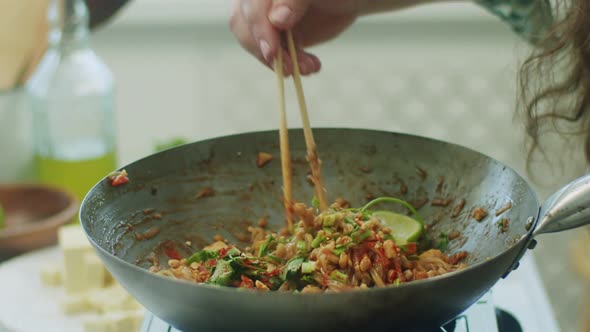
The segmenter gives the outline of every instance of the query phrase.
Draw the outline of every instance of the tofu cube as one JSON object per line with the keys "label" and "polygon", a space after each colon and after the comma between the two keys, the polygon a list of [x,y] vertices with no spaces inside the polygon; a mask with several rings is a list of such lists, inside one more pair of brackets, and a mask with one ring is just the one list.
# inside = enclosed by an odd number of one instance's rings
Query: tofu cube
{"label": "tofu cube", "polygon": [[99,289],[104,287],[106,283],[106,269],[102,263],[97,255],[93,252],[89,253],[86,253],[84,257],[84,271],[83,276],[86,282],[87,289]]}
{"label": "tofu cube", "polygon": [[114,322],[106,317],[101,316],[92,317],[87,319],[83,322],[83,328],[84,332],[117,332],[115,322]]}
{"label": "tofu cube", "polygon": [[86,294],[74,294],[68,295],[60,301],[60,306],[65,315],[72,315],[84,312],[91,310],[89,304],[88,299]]}
{"label": "tofu cube", "polygon": [[57,264],[51,264],[42,268],[40,275],[40,278],[43,285],[50,287],[56,287],[62,284],[62,274],[60,266]]}
{"label": "tofu cube", "polygon": [[144,311],[130,311],[126,312],[109,313],[104,315],[91,318],[84,322],[84,332],[138,332],[141,327],[142,319],[143,321]]}
{"label": "tofu cube", "polygon": [[93,253],[93,249],[86,237],[80,225],[67,225],[60,228],[58,232],[59,247],[62,251],[64,260],[64,285],[67,293],[71,294],[83,292],[87,289],[86,273],[84,272],[85,264],[85,258],[88,253]]}

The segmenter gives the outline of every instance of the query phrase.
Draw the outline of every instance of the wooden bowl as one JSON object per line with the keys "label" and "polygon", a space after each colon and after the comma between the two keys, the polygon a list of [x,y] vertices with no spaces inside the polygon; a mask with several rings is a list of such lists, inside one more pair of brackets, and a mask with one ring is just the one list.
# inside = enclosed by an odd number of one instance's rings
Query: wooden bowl
{"label": "wooden bowl", "polygon": [[33,184],[8,184],[0,186],[0,204],[4,211],[4,218],[5,226],[0,232],[0,259],[9,257],[57,243],[57,229],[61,226],[75,220],[79,207],[79,202],[69,193],[49,186]]}

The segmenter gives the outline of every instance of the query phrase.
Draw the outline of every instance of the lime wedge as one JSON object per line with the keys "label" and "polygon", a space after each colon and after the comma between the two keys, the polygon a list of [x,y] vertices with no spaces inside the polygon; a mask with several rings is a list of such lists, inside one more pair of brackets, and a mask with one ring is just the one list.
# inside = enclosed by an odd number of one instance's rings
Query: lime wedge
{"label": "lime wedge", "polygon": [[420,222],[408,216],[388,211],[375,211],[372,215],[378,218],[385,226],[390,228],[396,245],[404,245],[410,242],[416,242],[422,234],[423,228]]}

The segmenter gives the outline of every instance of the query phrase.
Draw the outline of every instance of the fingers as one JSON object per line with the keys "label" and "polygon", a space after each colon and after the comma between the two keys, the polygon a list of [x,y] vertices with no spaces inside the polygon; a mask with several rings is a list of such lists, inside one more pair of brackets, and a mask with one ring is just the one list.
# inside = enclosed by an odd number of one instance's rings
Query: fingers
{"label": "fingers", "polygon": [[312,0],[275,0],[268,16],[269,19],[276,28],[283,30],[287,30],[292,29],[295,25],[305,14]]}
{"label": "fingers", "polygon": [[[272,0],[236,0],[230,20],[230,29],[243,48],[253,55],[268,67],[272,69],[275,57],[279,50],[283,51],[284,75],[288,76],[292,74],[293,68],[291,59],[286,49],[281,48],[280,32],[270,21],[270,14],[277,5],[282,6],[287,5],[294,9],[293,13],[297,13],[293,18],[298,19],[305,13],[305,9],[309,5],[303,5],[310,0],[295,0],[297,1],[275,0],[274,6]],[[308,75],[319,71],[321,67],[320,61],[317,57],[298,48],[297,53],[297,59],[300,66],[300,71],[302,75]]]}
{"label": "fingers", "polygon": [[265,60],[267,64],[271,64],[280,46],[278,31],[273,27],[268,18],[267,15],[272,5],[272,0],[242,0],[242,12],[246,21],[254,42]]}

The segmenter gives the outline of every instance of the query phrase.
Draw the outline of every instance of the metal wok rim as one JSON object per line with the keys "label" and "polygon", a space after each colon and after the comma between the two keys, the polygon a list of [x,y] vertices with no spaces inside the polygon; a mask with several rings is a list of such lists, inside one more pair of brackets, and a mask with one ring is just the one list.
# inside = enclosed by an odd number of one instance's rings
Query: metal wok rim
{"label": "metal wok rim", "polygon": [[[302,294],[294,294],[290,292],[282,292],[276,291],[264,292],[245,290],[227,286],[216,286],[202,283],[190,282],[185,280],[162,276],[135,265],[109,252],[96,243],[91,237],[85,223],[81,222],[85,235],[95,248],[126,266],[135,270],[163,280],[205,289],[226,292],[233,295],[242,294],[246,296],[283,297],[310,296],[331,297],[344,296],[348,294],[377,292],[385,290],[390,291],[394,289],[412,287],[426,283],[452,277],[457,274],[468,271],[497,260],[509,251],[518,246],[522,246],[521,253],[526,252],[526,244],[521,244],[529,240],[535,227],[532,227],[516,241],[491,258],[483,260],[477,263],[468,265],[465,268],[434,277],[401,284],[397,286],[389,285],[382,287],[372,287],[364,289],[356,289],[340,292],[329,292]],[[536,201],[537,209],[540,205],[537,194],[523,177],[511,167],[485,154],[462,145],[423,136],[398,132],[360,128],[344,127],[313,127],[314,132],[335,130],[358,131],[377,134],[398,135],[439,143],[444,143],[470,152],[489,159],[510,170],[518,178],[524,182]],[[122,170],[127,167],[141,163],[145,160],[158,157],[163,154],[176,150],[185,149],[189,146],[198,144],[209,143],[217,140],[260,134],[278,133],[278,130],[262,130],[224,135],[188,143],[151,154],[136,160],[117,169]],[[109,177],[107,175],[89,190],[82,201],[79,213],[80,221],[87,208],[87,202],[95,190]],[[303,129],[300,128],[290,128],[289,134]],[[505,273],[511,271],[513,263]],[[522,255],[517,255],[519,260]]]}

